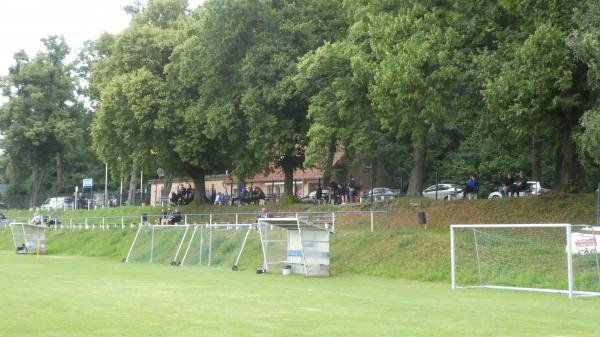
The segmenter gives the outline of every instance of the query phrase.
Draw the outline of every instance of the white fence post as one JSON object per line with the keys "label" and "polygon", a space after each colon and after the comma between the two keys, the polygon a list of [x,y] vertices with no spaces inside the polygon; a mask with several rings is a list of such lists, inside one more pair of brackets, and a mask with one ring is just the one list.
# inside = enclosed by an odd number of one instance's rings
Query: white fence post
{"label": "white fence post", "polygon": [[374,214],[372,210],[370,212],[370,231],[373,232],[374,230]]}
{"label": "white fence post", "polygon": [[121,220],[121,229],[124,229],[124,218],[122,215]]}
{"label": "white fence post", "polygon": [[332,231],[335,232],[335,212],[332,212]]}
{"label": "white fence post", "polygon": [[88,221],[86,216],[85,220],[84,224],[85,222],[85,228],[87,231],[88,227]]}

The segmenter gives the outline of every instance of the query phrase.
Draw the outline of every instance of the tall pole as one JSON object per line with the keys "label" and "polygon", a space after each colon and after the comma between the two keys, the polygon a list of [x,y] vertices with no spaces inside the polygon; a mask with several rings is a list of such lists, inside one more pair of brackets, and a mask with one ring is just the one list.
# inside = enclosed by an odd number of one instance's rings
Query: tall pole
{"label": "tall pole", "polygon": [[141,170],[140,173],[140,205],[142,205],[143,201],[143,170]]}
{"label": "tall pole", "polygon": [[123,186],[123,182],[122,177],[120,182],[119,199],[119,206],[122,206],[122,202]]}
{"label": "tall pole", "polygon": [[107,192],[108,176],[108,165],[109,164],[105,163],[105,183],[104,200],[104,206],[107,207],[108,205],[108,196]]}

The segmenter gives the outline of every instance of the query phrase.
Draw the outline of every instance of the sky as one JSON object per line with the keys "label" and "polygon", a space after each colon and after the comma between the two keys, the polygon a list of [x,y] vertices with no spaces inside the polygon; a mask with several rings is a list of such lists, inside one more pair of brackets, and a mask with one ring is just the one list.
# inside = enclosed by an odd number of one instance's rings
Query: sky
{"label": "sky", "polygon": [[[10,66],[14,64],[13,56],[17,51],[24,49],[31,59],[39,51],[44,49],[40,39],[49,35],[63,35],[72,52],[72,58],[83,45],[84,41],[97,39],[103,32],[118,33],[128,25],[130,17],[122,10],[123,6],[131,4],[134,0],[0,0],[0,76],[6,75]],[[203,0],[188,0],[191,8],[198,6]]]}

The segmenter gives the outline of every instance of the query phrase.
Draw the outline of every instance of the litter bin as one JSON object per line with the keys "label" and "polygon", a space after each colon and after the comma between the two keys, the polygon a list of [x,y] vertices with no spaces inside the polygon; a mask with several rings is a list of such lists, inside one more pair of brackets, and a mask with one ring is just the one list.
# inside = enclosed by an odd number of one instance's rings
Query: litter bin
{"label": "litter bin", "polygon": [[424,211],[419,211],[418,214],[418,220],[420,225],[425,225],[426,223],[426,215]]}

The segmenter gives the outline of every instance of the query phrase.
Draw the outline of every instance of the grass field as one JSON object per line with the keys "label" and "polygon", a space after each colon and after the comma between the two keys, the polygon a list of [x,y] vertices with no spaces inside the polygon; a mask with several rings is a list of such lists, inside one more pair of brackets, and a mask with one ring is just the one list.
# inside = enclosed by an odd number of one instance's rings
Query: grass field
{"label": "grass field", "polygon": [[328,278],[308,278],[293,276],[257,275],[249,271],[236,272],[202,267],[172,267],[159,265],[121,264],[113,258],[58,256],[17,256],[12,252],[0,251],[0,280],[1,296],[0,337],[37,336],[215,336],[507,336],[600,336],[600,325],[596,317],[600,309],[600,298],[588,298],[569,300],[567,296],[486,290],[451,290],[448,284],[410,281],[344,274]]}

